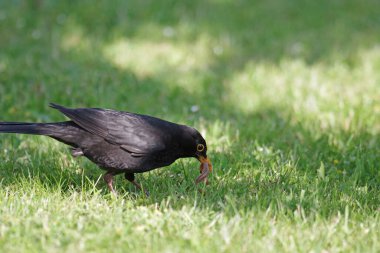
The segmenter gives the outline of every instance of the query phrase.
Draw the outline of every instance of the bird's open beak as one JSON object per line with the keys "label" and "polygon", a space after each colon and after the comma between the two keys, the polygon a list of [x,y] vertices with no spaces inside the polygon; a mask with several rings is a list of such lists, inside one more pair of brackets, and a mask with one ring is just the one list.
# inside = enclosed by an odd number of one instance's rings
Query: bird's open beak
{"label": "bird's open beak", "polygon": [[209,174],[212,170],[212,165],[209,159],[208,158],[203,156],[199,156],[198,159],[201,163],[200,168],[200,176],[198,176],[196,180],[196,184],[197,184],[203,181],[207,183],[208,182],[207,178]]}

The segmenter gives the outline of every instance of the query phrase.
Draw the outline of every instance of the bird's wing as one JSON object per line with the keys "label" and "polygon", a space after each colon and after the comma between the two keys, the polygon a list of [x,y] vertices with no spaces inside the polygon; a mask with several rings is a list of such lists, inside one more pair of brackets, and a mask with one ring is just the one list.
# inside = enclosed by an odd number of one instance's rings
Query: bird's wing
{"label": "bird's wing", "polygon": [[90,108],[85,108],[73,109],[54,104],[50,106],[57,109],[81,127],[86,130],[105,139],[107,141],[111,143],[120,145],[120,147],[136,156],[140,156],[157,152],[165,149],[165,140],[167,137],[164,132],[160,131],[161,129],[151,124],[150,120],[140,115],[129,113],[104,109]]}

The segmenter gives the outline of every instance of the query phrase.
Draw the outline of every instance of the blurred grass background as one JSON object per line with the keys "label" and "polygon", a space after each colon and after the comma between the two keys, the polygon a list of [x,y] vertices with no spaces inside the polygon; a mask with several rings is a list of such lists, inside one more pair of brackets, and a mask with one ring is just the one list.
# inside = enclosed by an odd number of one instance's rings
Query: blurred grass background
{"label": "blurred grass background", "polygon": [[146,198],[120,177],[116,186],[121,196],[112,199],[99,175],[103,172],[84,159],[72,159],[65,146],[43,137],[0,135],[0,250],[10,252],[107,252],[111,251],[164,252],[258,252],[378,252],[380,248],[380,185],[379,157],[380,107],[380,2],[375,0],[319,1],[242,1],[219,0],[197,1],[85,1],[0,1],[0,121],[35,121],[42,122],[64,120],[63,116],[48,107],[49,101],[75,107],[104,107],[147,114],[196,127],[206,138],[215,170],[205,196],[200,196],[194,185],[198,163],[187,159],[179,161],[172,166],[138,176],[139,181],[150,191],[152,197]]}

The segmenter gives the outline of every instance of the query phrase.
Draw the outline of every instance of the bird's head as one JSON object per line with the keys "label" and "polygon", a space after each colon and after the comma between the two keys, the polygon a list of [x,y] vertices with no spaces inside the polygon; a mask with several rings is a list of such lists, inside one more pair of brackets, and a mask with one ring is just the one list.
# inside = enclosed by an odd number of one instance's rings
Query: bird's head
{"label": "bird's head", "polygon": [[208,175],[212,170],[212,165],[210,161],[207,156],[207,145],[205,140],[202,136],[196,129],[189,127],[186,130],[186,138],[185,151],[187,155],[188,156],[197,158],[201,163],[200,167],[200,171],[201,175],[196,179],[196,183],[199,183],[203,181],[207,183],[207,179]]}

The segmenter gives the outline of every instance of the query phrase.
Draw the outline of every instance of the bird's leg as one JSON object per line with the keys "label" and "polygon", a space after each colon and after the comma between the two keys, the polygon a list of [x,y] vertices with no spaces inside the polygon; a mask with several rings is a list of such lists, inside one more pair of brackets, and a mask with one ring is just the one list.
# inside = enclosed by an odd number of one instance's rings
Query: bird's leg
{"label": "bird's leg", "polygon": [[104,175],[104,179],[107,184],[108,187],[111,192],[116,195],[116,192],[113,187],[113,178],[114,174],[112,172],[108,172]]}
{"label": "bird's leg", "polygon": [[142,189],[141,185],[136,182],[135,179],[134,173],[125,173],[125,178],[134,185],[140,190],[142,190]]}
{"label": "bird's leg", "polygon": [[[135,178],[134,173],[125,173],[125,178],[130,182],[137,188],[142,191],[143,191],[143,190],[140,184],[135,181]],[[146,196],[149,196],[149,193],[146,189],[145,192]]]}

